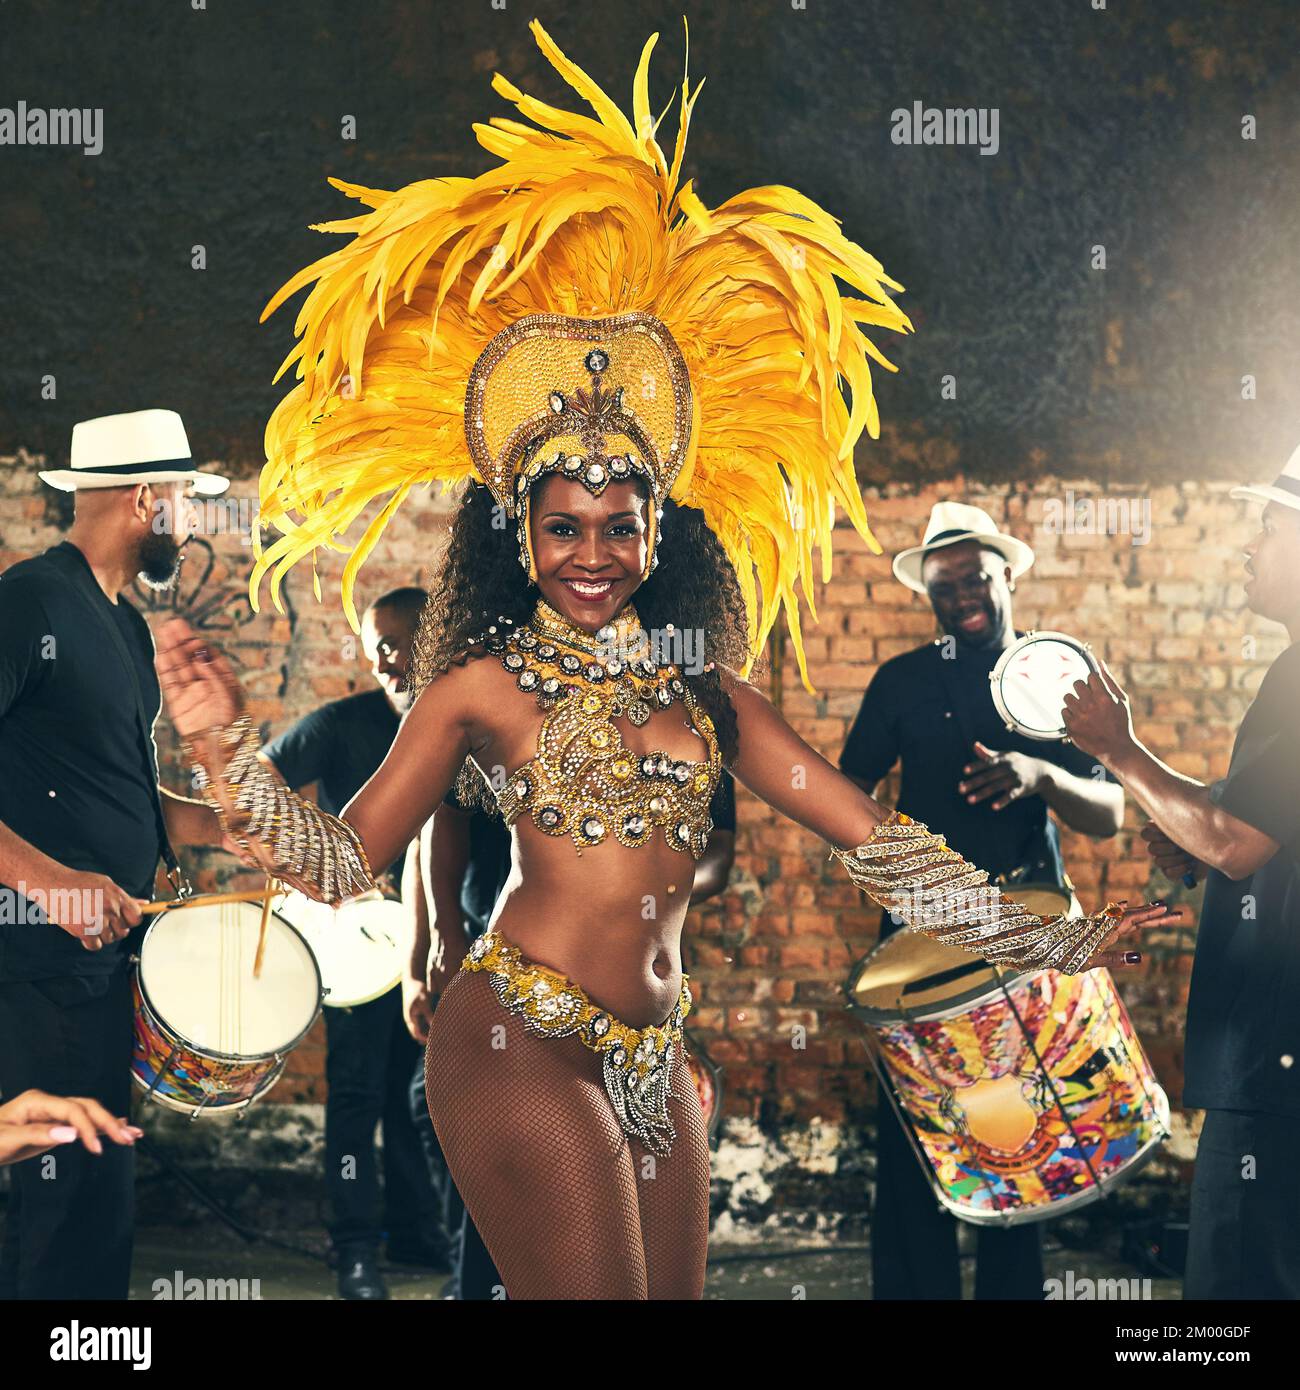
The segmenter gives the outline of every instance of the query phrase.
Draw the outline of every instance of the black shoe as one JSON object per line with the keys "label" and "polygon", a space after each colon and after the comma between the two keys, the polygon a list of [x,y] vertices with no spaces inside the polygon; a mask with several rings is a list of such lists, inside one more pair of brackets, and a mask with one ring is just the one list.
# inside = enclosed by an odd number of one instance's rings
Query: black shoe
{"label": "black shoe", "polygon": [[449,1248],[445,1239],[434,1237],[388,1240],[386,1251],[388,1261],[393,1264],[414,1266],[439,1271],[447,1271],[451,1264]]}
{"label": "black shoe", "polygon": [[340,1297],[345,1300],[380,1301],[389,1299],[389,1291],[379,1271],[377,1256],[374,1251],[367,1249],[351,1249],[338,1252],[338,1289]]}

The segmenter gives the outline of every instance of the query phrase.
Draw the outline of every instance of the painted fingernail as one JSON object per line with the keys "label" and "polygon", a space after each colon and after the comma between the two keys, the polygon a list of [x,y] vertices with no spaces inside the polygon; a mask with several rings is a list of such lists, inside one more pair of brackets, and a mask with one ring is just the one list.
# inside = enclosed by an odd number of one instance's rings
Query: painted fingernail
{"label": "painted fingernail", "polygon": [[78,1137],[75,1127],[63,1125],[54,1125],[49,1131],[49,1138],[55,1143],[66,1143],[75,1141]]}
{"label": "painted fingernail", "polygon": [[1134,951],[1125,952],[1123,959],[1125,964],[1137,964],[1141,962],[1142,956],[1140,952]]}

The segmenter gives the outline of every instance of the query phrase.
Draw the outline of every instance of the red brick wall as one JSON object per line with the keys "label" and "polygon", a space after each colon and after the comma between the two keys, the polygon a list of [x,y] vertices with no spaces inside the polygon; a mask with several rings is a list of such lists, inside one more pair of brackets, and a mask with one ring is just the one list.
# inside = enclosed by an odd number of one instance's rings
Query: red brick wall
{"label": "red brick wall", "polygon": [[[1036,548],[1038,564],[1018,585],[1015,613],[1018,627],[1061,627],[1091,641],[1132,693],[1138,729],[1157,752],[1183,773],[1202,778],[1223,775],[1235,726],[1284,636],[1241,608],[1239,551],[1251,528],[1247,510],[1228,499],[1228,484],[1204,483],[1153,490],[1111,487],[1110,494],[1150,499],[1150,543],[1134,547],[1128,536],[1062,535],[1044,528],[1044,508],[1071,488],[1079,498],[1101,493],[1086,480],[1051,479],[992,493],[956,479],[918,491],[899,487],[867,491],[868,510],[886,555],[873,556],[851,530],[839,530],[835,579],[816,594],[821,625],[808,628],[806,644],[816,697],[803,691],[791,652],[774,654],[772,685],[794,727],[835,762],[863,691],[878,663],[935,635],[928,605],[892,580],[888,556],[918,540],[932,503],[942,497],[974,501]],[[852,965],[874,942],[878,913],[864,905],[816,837],[777,817],[741,789],[733,891],[692,916],[686,950],[699,1001],[692,1029],[725,1071],[726,1112],[771,1121],[860,1119],[874,1103],[860,1033],[842,1007],[842,987]],[[251,614],[245,600],[249,547],[227,533],[195,546],[177,596],[166,600],[210,631],[240,665],[255,716],[269,736],[324,701],[367,687],[370,677],[337,602],[338,557],[321,562],[322,606],[314,602],[306,569],[287,582],[289,615]],[[1182,1017],[1190,965],[1190,940],[1148,939],[1145,963],[1120,981],[1153,1062],[1175,1103],[1181,1086]],[[1151,872],[1134,834],[1142,819],[1131,804],[1122,836],[1100,844],[1067,834],[1066,859],[1084,903],[1170,893],[1170,885]],[[60,539],[61,504],[36,480],[34,459],[0,458],[0,569]],[[390,586],[429,580],[445,504],[417,497],[404,509],[362,574],[358,607]],[[322,1099],[323,1034],[320,1027],[294,1055],[274,1101]],[[205,889],[248,879],[219,853],[186,856],[196,883]],[[180,789],[184,778],[164,715],[157,733],[169,784]],[[805,1049],[792,1045],[796,1023],[808,1030]],[[248,498],[254,485],[243,479],[233,492]]]}

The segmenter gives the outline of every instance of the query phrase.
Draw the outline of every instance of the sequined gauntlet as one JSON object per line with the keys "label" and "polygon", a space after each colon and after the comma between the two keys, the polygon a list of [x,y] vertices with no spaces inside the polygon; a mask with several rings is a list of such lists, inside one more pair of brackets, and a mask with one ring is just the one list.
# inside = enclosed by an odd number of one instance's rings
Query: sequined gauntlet
{"label": "sequined gauntlet", "polygon": [[834,849],[856,886],[915,931],[994,963],[1033,969],[1052,968],[1067,974],[1078,974],[1111,934],[1123,912],[1112,904],[1091,917],[1039,916],[989,884],[987,872],[974,867],[923,824],[896,812],[877,827],[865,842],[849,850]]}
{"label": "sequined gauntlet", "polygon": [[323,901],[336,905],[373,887],[375,883],[361,840],[351,825],[295,794],[258,756],[260,743],[246,714],[233,724],[214,732],[217,751],[226,760],[221,780],[227,799],[224,803],[215,795],[207,774],[190,744],[186,745],[204,801],[215,810],[224,831],[244,850],[255,839],[273,861],[274,871],[312,887]]}

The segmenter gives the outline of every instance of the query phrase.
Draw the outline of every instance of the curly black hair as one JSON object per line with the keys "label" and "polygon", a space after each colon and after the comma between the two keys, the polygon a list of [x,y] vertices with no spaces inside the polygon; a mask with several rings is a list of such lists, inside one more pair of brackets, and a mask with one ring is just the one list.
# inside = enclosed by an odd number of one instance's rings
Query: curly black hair
{"label": "curly black hair", "polygon": [[[734,710],[716,667],[742,668],[748,655],[748,617],[741,590],[726,553],[698,510],[667,500],[664,504],[657,546],[658,566],[635,593],[634,602],[643,627],[649,632],[694,629],[703,633],[703,664],[715,663],[715,669],[681,674],[714,725],[725,764],[734,761],[740,736]],[[470,638],[479,636],[502,615],[520,624],[530,617],[540,592],[519,564],[515,532],[487,488],[473,482],[450,524],[450,536],[415,637],[411,660],[413,694],[417,695],[434,676],[467,659]],[[485,805],[478,789],[482,779],[462,777],[457,784],[457,796]]]}

